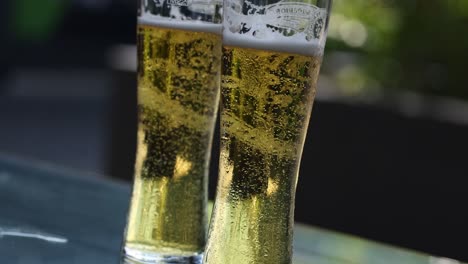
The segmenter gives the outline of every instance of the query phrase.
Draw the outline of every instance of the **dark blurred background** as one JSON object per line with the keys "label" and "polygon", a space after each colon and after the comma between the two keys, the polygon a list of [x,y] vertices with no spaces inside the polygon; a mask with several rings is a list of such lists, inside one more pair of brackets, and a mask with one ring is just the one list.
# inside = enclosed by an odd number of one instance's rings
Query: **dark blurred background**
{"label": "dark blurred background", "polygon": [[[468,74],[465,69],[468,58],[468,0],[334,0],[334,7],[317,99],[305,148],[297,194],[296,220],[430,253],[468,261],[468,253],[464,242],[468,237],[468,216],[466,210],[468,183]],[[0,153],[24,158],[41,160],[61,166],[105,176],[131,181],[135,146],[136,114],[135,42],[136,12],[135,2],[130,0],[7,0],[0,3]],[[211,197],[216,183],[217,147],[215,143],[209,192]]]}

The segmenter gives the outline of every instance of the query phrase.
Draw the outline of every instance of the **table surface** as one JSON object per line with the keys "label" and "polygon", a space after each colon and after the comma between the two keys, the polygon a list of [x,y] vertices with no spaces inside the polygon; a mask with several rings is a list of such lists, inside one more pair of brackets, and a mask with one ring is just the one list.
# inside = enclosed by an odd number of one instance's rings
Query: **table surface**
{"label": "table surface", "polygon": [[[130,192],[130,185],[90,175],[33,161],[13,158],[0,153],[0,263],[23,264],[85,263],[89,264],[118,263]],[[295,224],[294,264],[446,264],[460,264],[460,262],[443,258],[439,258],[378,243],[301,224]]]}

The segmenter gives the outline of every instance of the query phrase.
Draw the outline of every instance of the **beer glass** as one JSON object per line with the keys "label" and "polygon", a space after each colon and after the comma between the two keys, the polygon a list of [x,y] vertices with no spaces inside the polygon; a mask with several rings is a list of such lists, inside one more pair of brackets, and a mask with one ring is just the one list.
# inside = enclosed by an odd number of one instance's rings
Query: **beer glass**
{"label": "beer glass", "polygon": [[303,146],[316,89],[316,85],[325,44],[328,20],[331,4],[330,0],[224,0],[222,76],[221,81],[221,146],[219,178],[216,197],[204,259],[204,264],[229,264],[248,263],[263,264],[291,263],[292,253],[292,235],[295,192]]}
{"label": "beer glass", "polygon": [[213,131],[218,107],[220,74],[221,48],[221,25],[222,5],[215,0],[146,0],[139,4],[137,35],[138,65],[138,111],[139,117],[135,169],[133,190],[122,252],[122,263],[200,263],[206,240],[207,222],[206,208],[207,196],[207,177]]}

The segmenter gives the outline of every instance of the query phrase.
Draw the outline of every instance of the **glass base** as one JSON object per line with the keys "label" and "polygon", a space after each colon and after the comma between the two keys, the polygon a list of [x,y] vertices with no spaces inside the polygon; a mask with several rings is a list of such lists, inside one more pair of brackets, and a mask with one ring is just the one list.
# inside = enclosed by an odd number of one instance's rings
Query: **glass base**
{"label": "glass base", "polygon": [[191,255],[172,255],[162,254],[154,252],[139,250],[128,248],[124,248],[121,260],[121,264],[176,264],[180,263],[187,264],[201,264],[203,259],[203,253],[195,253]]}

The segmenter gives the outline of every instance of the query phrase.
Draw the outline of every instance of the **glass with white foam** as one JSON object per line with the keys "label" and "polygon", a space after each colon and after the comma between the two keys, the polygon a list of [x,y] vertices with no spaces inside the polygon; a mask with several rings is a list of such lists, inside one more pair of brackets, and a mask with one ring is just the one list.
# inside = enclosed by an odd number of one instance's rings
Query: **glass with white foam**
{"label": "glass with white foam", "polygon": [[215,202],[204,259],[204,264],[271,263],[292,263],[292,250],[294,202],[299,169],[305,137],[315,95],[317,80],[325,43],[331,1],[308,0],[253,1],[241,0],[224,0],[222,76],[221,81],[221,147],[219,177]]}
{"label": "glass with white foam", "polygon": [[218,106],[221,52],[221,22],[222,12],[221,3],[215,0],[144,0],[139,6],[137,36],[138,64],[138,123],[137,144],[133,190],[122,250],[122,263],[201,263],[206,240],[207,222],[206,206],[208,169],[212,139]]}

